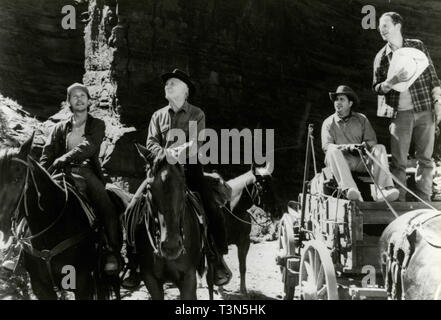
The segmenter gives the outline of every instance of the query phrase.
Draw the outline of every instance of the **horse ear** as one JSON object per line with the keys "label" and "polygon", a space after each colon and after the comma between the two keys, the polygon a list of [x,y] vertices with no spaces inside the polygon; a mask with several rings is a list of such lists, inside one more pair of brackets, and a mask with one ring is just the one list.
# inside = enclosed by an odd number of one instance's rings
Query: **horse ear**
{"label": "horse ear", "polygon": [[31,136],[31,137],[26,140],[20,148],[19,155],[20,158],[25,159],[26,159],[29,154],[30,154],[32,146],[35,133],[35,131],[34,131]]}
{"label": "horse ear", "polygon": [[147,164],[148,163],[150,162],[151,154],[149,150],[145,147],[137,143],[135,143],[135,147],[140,155],[144,160]]}

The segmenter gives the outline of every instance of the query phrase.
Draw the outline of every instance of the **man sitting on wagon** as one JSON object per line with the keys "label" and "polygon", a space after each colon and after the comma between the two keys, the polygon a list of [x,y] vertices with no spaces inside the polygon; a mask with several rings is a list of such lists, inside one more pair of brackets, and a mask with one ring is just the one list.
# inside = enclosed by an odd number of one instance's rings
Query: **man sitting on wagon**
{"label": "man sitting on wagon", "polygon": [[[352,176],[351,171],[360,172],[366,172],[365,162],[371,172],[376,184],[381,191],[376,188],[372,196],[375,201],[396,201],[399,195],[399,191],[394,186],[389,169],[385,146],[377,144],[376,135],[369,121],[366,116],[360,113],[352,111],[352,108],[359,105],[359,99],[355,92],[349,87],[344,85],[340,85],[335,92],[330,92],[329,95],[334,104],[335,113],[328,117],[323,123],[321,132],[322,148],[326,154],[325,161],[326,166],[329,167],[345,197],[350,200],[364,201]],[[380,165],[370,159],[362,160],[359,151],[362,148],[367,148]]]}

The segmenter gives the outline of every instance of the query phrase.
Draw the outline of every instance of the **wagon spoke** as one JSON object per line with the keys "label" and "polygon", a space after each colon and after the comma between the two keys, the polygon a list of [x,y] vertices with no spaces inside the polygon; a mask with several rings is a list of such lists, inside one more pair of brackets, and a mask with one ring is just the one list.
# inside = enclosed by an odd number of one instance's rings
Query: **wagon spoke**
{"label": "wagon spoke", "polygon": [[305,262],[304,265],[306,272],[306,277],[307,281],[311,281],[313,279],[314,275],[313,276],[313,271],[312,267],[309,262]]}
{"label": "wagon spoke", "polygon": [[308,260],[310,263],[310,264],[314,265],[314,262],[311,250],[309,251],[308,252]]}
{"label": "wagon spoke", "polygon": [[314,253],[314,275],[317,280],[317,278],[318,274],[322,265],[321,264],[321,263],[318,252],[316,250]]}
{"label": "wagon spoke", "polygon": [[320,269],[316,279],[317,279],[317,291],[322,284],[323,284],[324,280],[324,270],[323,265],[320,265]]}
{"label": "wagon spoke", "polygon": [[317,295],[318,299],[323,299],[327,293],[327,287],[325,283],[317,292]]}

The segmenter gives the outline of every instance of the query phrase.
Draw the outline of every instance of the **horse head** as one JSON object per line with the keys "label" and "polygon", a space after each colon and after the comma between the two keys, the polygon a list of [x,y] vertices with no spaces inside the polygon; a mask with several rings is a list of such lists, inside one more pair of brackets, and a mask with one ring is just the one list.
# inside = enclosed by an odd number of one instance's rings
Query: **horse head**
{"label": "horse head", "polygon": [[271,169],[272,163],[267,163],[266,167],[258,167],[254,165],[251,166],[251,170],[255,178],[252,194],[254,204],[260,207],[266,212],[270,214],[272,218],[279,218],[281,211],[276,200],[274,188],[274,180],[271,174],[272,170]]}
{"label": "horse head", "polygon": [[0,230],[5,234],[4,241],[8,240],[11,235],[12,218],[14,213],[18,208],[19,203],[24,190],[27,173],[28,157],[30,153],[33,141],[34,133],[20,148],[6,148],[0,150],[0,222]]}
{"label": "horse head", "polygon": [[154,218],[158,220],[160,231],[160,238],[158,247],[160,255],[171,260],[176,259],[184,252],[183,237],[183,220],[186,202],[186,188],[184,171],[182,166],[169,158],[167,152],[161,151],[154,157],[149,150],[136,143],[136,148],[146,163],[148,168],[147,177],[152,198],[152,213]]}

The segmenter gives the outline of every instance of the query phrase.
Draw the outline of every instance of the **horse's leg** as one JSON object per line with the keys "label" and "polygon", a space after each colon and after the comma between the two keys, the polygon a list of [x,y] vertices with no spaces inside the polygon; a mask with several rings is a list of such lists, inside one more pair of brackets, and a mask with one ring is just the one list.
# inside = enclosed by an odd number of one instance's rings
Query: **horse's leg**
{"label": "horse's leg", "polygon": [[38,300],[57,300],[58,298],[57,294],[56,293],[53,289],[52,283],[51,283],[50,279],[40,279],[37,274],[30,275],[31,281],[31,285],[33,293],[34,293]]}
{"label": "horse's leg", "polygon": [[196,286],[197,288],[196,270],[192,270],[188,272],[187,272],[183,278],[183,280],[179,283],[180,295],[181,300],[197,300],[197,291]]}
{"label": "horse's leg", "polygon": [[247,237],[237,245],[238,251],[239,268],[240,274],[240,291],[243,295],[247,295],[246,282],[246,258],[249,250],[250,244],[250,240],[248,234]]}
{"label": "horse's leg", "polygon": [[150,293],[152,300],[163,300],[164,298],[164,294],[163,283],[158,280],[152,273],[141,270],[142,274],[142,278],[149,293]]}
{"label": "horse's leg", "polygon": [[94,285],[93,287],[94,282],[90,273],[82,271],[77,273],[76,278],[76,284],[75,299],[78,300],[89,300],[93,298],[93,293]]}
{"label": "horse's leg", "polygon": [[211,265],[212,264],[208,264],[207,272],[206,277],[207,284],[209,293],[209,299],[213,301],[214,295],[213,296],[214,291],[214,278],[213,271]]}

